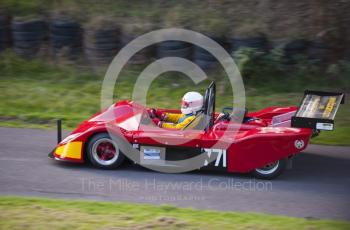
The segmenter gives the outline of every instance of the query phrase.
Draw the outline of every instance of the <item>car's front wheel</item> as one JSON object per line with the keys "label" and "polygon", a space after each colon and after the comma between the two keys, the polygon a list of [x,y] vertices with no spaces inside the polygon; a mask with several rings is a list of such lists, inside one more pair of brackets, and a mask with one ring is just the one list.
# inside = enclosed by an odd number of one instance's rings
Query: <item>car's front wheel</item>
{"label": "car's front wheel", "polygon": [[117,145],[110,137],[107,133],[101,133],[97,134],[90,139],[87,145],[87,156],[90,162],[95,166],[102,169],[112,169],[116,168],[122,164],[125,158],[126,157],[122,154]]}
{"label": "car's front wheel", "polygon": [[282,174],[286,168],[287,166],[287,159],[283,159],[267,164],[260,168],[257,168],[252,172],[254,176],[260,179],[273,179]]}

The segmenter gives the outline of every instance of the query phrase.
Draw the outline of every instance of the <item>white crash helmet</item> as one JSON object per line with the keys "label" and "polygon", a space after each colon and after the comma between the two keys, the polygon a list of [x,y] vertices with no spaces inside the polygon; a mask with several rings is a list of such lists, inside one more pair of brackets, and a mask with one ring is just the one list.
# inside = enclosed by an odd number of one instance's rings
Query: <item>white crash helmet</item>
{"label": "white crash helmet", "polygon": [[202,109],[203,105],[203,97],[200,93],[196,92],[188,92],[183,96],[181,104],[181,112],[184,114],[195,114]]}

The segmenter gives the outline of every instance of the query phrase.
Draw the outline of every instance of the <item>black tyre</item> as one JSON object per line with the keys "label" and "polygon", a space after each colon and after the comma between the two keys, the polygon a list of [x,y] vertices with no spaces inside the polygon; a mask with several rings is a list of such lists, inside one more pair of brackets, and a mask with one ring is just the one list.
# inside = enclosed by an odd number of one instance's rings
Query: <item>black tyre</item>
{"label": "black tyre", "polygon": [[4,51],[7,47],[8,48],[9,45],[5,43],[1,43],[0,41],[0,52]]}
{"label": "black tyre", "polygon": [[196,47],[194,52],[194,56],[193,54],[195,60],[199,60],[212,61],[216,61],[216,58],[207,51],[206,50],[199,47]]}
{"label": "black tyre", "polygon": [[61,17],[62,18],[57,18],[52,21],[50,25],[50,43],[53,56],[60,55],[64,55],[72,59],[77,58],[79,54],[82,50],[82,29],[79,23],[69,18]]}
{"label": "black tyre", "polygon": [[12,23],[12,29],[13,31],[28,32],[40,32],[45,31],[46,25],[44,21],[35,19],[33,20],[24,21],[15,19]]}
{"label": "black tyre", "polygon": [[0,15],[0,27],[3,25],[7,25],[9,21],[9,17],[4,15]]}
{"label": "black tyre", "polygon": [[89,141],[87,145],[86,150],[87,156],[90,162],[96,167],[103,169],[112,169],[116,168],[122,164],[125,158],[126,157],[122,154],[117,145],[110,137],[107,133],[101,133],[93,136]]}
{"label": "black tyre", "polygon": [[35,49],[39,49],[41,42],[36,40],[32,41],[14,41],[14,47],[17,48],[21,48],[19,49],[23,48],[28,49],[32,48]]}
{"label": "black tyre", "polygon": [[181,41],[175,41],[171,40],[169,41],[165,41],[158,44],[158,49],[163,50],[175,50],[182,49],[192,46],[190,45],[192,44]]}
{"label": "black tyre", "polygon": [[303,51],[306,50],[309,44],[310,43],[306,40],[302,39],[296,39],[298,40],[293,40],[289,42],[285,45],[284,49],[288,51],[289,50]]}
{"label": "black tyre", "polygon": [[[0,15],[0,43],[9,43],[10,41],[10,32],[11,32],[10,28],[9,17]],[[6,44],[2,44],[2,46],[6,46]]]}
{"label": "black tyre", "polygon": [[187,48],[180,49],[168,50],[158,49],[157,56],[158,54],[158,58],[171,57],[189,58],[191,55],[191,51],[192,51],[191,47],[185,47]]}
{"label": "black tyre", "polygon": [[194,61],[201,69],[206,70],[211,70],[215,69],[219,67],[219,63],[215,60],[213,61],[209,61],[205,60],[195,59]]}
{"label": "black tyre", "polygon": [[256,178],[269,180],[277,177],[282,174],[285,170],[287,166],[287,159],[282,159],[268,164],[260,168],[255,169],[252,173]]}
{"label": "black tyre", "polygon": [[[143,64],[149,62],[150,58],[155,56],[155,52],[157,47],[156,45],[152,45],[147,47],[146,47],[136,53],[128,62],[128,63],[133,64]],[[136,38],[135,36],[129,36],[124,34],[121,38],[120,42],[121,46],[121,48],[125,46],[130,42]],[[135,49],[137,47],[139,46],[135,45]]]}
{"label": "black tyre", "polygon": [[136,36],[132,36],[124,34],[121,34],[120,40],[122,45],[123,46],[127,45],[127,44],[136,38],[138,37]]}
{"label": "black tyre", "polygon": [[12,36],[15,41],[28,41],[39,40],[43,40],[45,36],[43,33],[37,32],[19,32],[13,31]]}
{"label": "black tyre", "polygon": [[0,26],[0,43],[6,43],[10,41],[10,31],[7,27],[3,27],[1,28]]}
{"label": "black tyre", "polygon": [[308,55],[311,60],[327,61],[327,60],[330,55],[331,51],[331,47],[325,42],[316,40],[311,42],[308,51]]}
{"label": "black tyre", "polygon": [[67,18],[56,18],[58,19],[54,19],[51,24],[51,27],[58,28],[75,28],[80,27],[79,23],[77,23],[77,22]]}
{"label": "black tyre", "polygon": [[50,32],[51,42],[54,47],[70,46],[74,46],[76,44],[82,44],[82,30],[79,23],[76,22],[71,20],[62,18],[63,19],[57,19],[52,22],[50,26]]}
{"label": "black tyre", "polygon": [[298,56],[302,55],[306,55],[308,46],[308,41],[307,41],[303,39],[299,39],[288,42],[284,47],[284,53],[286,60],[286,64],[295,64],[297,60]]}
{"label": "black tyre", "polygon": [[59,28],[51,27],[50,30],[51,36],[68,36],[77,37],[81,37],[82,32],[80,28]]}
{"label": "black tyre", "polygon": [[252,37],[250,38],[235,38],[231,40],[231,50],[234,51],[235,51],[241,48],[252,48],[257,49],[261,51],[266,51],[268,47],[268,45],[267,41],[265,37]]}
{"label": "black tyre", "polygon": [[119,49],[120,47],[120,43],[95,43],[97,44],[91,43],[85,43],[85,47],[88,49],[102,50]]}
{"label": "black tyre", "polygon": [[51,42],[53,46],[57,47],[69,45],[70,46],[76,46],[81,45],[81,39],[80,41],[79,37],[63,36],[52,36],[51,38]]}

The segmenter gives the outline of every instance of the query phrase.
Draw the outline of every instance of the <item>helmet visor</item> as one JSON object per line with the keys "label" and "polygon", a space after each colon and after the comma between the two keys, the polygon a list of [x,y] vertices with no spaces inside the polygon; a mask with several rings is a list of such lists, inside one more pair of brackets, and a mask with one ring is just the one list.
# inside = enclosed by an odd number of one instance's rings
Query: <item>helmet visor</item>
{"label": "helmet visor", "polygon": [[181,103],[181,108],[183,109],[187,109],[190,105],[190,103],[186,101],[182,100]]}

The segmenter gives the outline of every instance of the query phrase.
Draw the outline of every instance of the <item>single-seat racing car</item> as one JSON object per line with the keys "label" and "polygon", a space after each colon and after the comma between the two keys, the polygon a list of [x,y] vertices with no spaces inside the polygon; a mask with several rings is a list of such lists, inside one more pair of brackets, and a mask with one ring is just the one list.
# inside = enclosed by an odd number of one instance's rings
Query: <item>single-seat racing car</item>
{"label": "single-seat racing car", "polygon": [[[333,130],[335,115],[340,104],[344,102],[344,94],[315,91],[306,91],[300,106],[270,107],[254,112],[243,111],[242,119],[237,119],[237,114],[232,113],[233,107],[224,107],[221,113],[215,112],[216,83],[212,82],[205,92],[203,109],[198,113],[193,121],[181,130],[171,130],[157,127],[152,121],[150,114],[155,111],[133,101],[119,101],[106,110],[97,113],[83,122],[68,136],[64,140],[60,140],[56,148],[48,155],[53,159],[80,163],[89,162],[100,169],[113,169],[118,167],[128,158],[132,161],[153,169],[168,172],[179,172],[175,169],[189,165],[183,164],[175,164],[197,157],[196,165],[183,170],[187,171],[195,169],[213,168],[238,173],[251,173],[261,179],[271,179],[281,174],[291,163],[292,158],[306,148],[311,138],[317,135],[320,130]],[[165,112],[180,113],[180,110],[168,109],[156,109],[157,112]]]}

